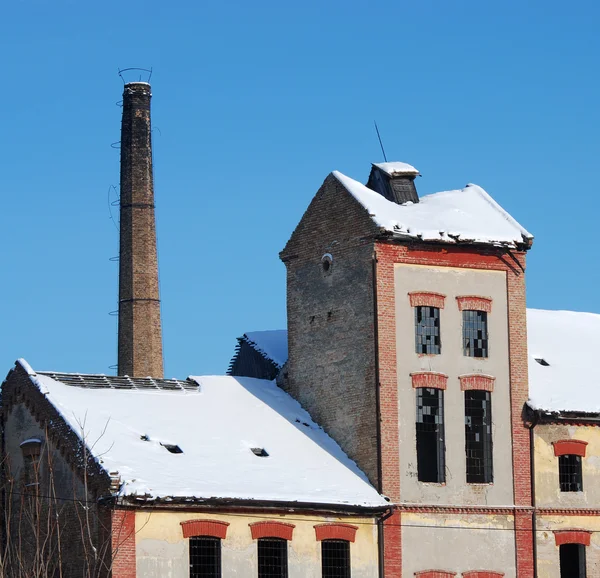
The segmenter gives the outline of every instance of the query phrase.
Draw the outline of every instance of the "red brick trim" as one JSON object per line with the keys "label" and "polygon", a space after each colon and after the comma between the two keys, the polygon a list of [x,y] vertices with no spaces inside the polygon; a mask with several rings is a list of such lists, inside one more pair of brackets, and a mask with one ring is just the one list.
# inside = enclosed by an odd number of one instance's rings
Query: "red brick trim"
{"label": "red brick trim", "polygon": [[583,457],[586,455],[586,448],[589,442],[573,439],[566,440],[561,440],[553,442],[554,454],[556,457],[566,455],[577,455]]}
{"label": "red brick trim", "polygon": [[384,548],[384,578],[400,578],[402,575],[402,540],[401,513],[396,508],[390,517],[384,520],[384,530],[383,534]]}
{"label": "red brick trim", "polygon": [[600,509],[588,508],[577,509],[557,508],[538,508],[536,512],[540,515],[546,515],[577,516],[600,516]]}
{"label": "red brick trim", "polygon": [[408,292],[411,307],[424,306],[436,307],[443,310],[445,302],[445,295],[437,293],[431,292]]}
{"label": "red brick trim", "polygon": [[470,310],[483,311],[491,313],[492,305],[492,299],[484,297],[476,296],[468,295],[470,296],[457,296],[456,298],[458,305],[459,311]]}
{"label": "red brick trim", "polygon": [[455,506],[433,505],[397,505],[396,508],[404,512],[423,513],[457,514],[504,515],[514,515],[518,512],[522,512],[529,513],[533,511],[533,508],[522,509],[518,508],[502,506]]}
{"label": "red brick trim", "polygon": [[332,539],[349,541],[350,542],[355,542],[356,533],[358,529],[358,526],[342,523],[327,523],[314,526],[317,541]]}
{"label": "red brick trim", "polygon": [[554,531],[556,546],[559,546],[565,544],[581,544],[586,546],[590,546],[591,535],[591,531],[581,530],[564,530],[562,531]]}
{"label": "red brick trim", "polygon": [[263,521],[249,524],[250,530],[251,528],[252,539],[269,538],[278,538],[288,540],[292,540],[293,531],[295,527],[295,525],[287,523],[275,521]]}
{"label": "red brick trim", "polygon": [[204,520],[196,519],[181,522],[183,537],[187,538],[195,536],[208,536],[222,539],[226,539],[227,529],[230,524],[226,522],[215,520]]}
{"label": "red brick trim", "polygon": [[500,572],[492,571],[470,571],[468,572],[463,572],[462,575],[463,578],[500,578],[504,576],[504,573]]}
{"label": "red brick trim", "polygon": [[112,557],[112,578],[136,578],[136,556],[135,533],[135,511],[117,509],[111,511],[111,535]]}
{"label": "red brick trim", "polygon": [[451,578],[456,575],[456,572],[449,572],[445,570],[424,570],[421,572],[415,572],[415,576],[418,576],[418,578]]}
{"label": "red brick trim", "polygon": [[445,374],[433,372],[416,372],[410,374],[412,381],[412,388],[433,388],[445,390],[447,386],[447,377]]}
{"label": "red brick trim", "polygon": [[493,392],[495,381],[495,377],[479,374],[471,374],[469,375],[465,375],[459,376],[460,385],[461,391],[472,390],[479,390]]}

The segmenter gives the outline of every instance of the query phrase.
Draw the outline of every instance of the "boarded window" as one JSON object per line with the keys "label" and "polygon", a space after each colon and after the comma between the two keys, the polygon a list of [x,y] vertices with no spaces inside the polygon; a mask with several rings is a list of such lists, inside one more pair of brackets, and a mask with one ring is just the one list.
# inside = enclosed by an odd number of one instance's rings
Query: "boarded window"
{"label": "boarded window", "polygon": [[586,557],[585,546],[581,544],[564,544],[559,547],[560,553],[560,578],[586,578]]}
{"label": "boarded window", "polygon": [[465,394],[465,427],[466,449],[466,475],[467,483],[491,483],[493,478],[492,426],[491,403],[491,392],[475,390],[467,390]]}
{"label": "boarded window", "polygon": [[463,351],[465,356],[481,358],[488,357],[488,333],[487,312],[483,311],[463,310]]}
{"label": "boarded window", "polygon": [[416,439],[418,480],[424,482],[434,482],[441,483],[445,481],[445,456],[443,390],[431,388],[416,388],[417,399],[416,404]]}
{"label": "boarded window", "polygon": [[189,544],[190,568],[190,578],[221,578],[221,539],[212,537],[191,537]]}
{"label": "boarded window", "polygon": [[558,457],[559,467],[559,476],[560,490],[563,492],[578,492],[583,490],[582,477],[582,459],[580,455],[565,454]]}
{"label": "boarded window", "polygon": [[270,538],[263,538],[258,540],[258,578],[287,578],[288,574],[287,561],[287,541],[282,539]]}
{"label": "boarded window", "polygon": [[415,328],[416,352],[420,354],[440,354],[441,350],[440,325],[440,309],[436,307],[422,306],[417,306],[415,309]]}
{"label": "boarded window", "polygon": [[351,578],[350,561],[350,545],[348,541],[342,540],[323,540],[321,543],[322,557],[322,578]]}

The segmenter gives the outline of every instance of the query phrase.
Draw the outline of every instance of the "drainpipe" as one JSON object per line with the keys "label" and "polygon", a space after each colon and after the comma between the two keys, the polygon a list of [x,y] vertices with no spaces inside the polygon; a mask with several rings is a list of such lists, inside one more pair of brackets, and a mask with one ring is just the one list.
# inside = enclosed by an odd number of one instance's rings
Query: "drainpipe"
{"label": "drainpipe", "polygon": [[530,476],[531,498],[533,510],[532,519],[532,544],[533,566],[533,574],[534,578],[537,578],[538,574],[537,569],[537,534],[536,536],[537,520],[536,498],[535,489],[535,462],[534,439],[534,429],[540,419],[536,411],[529,427],[530,457]]}
{"label": "drainpipe", "polygon": [[379,574],[379,578],[385,578],[384,557],[385,554],[384,549],[384,523],[387,519],[393,515],[394,511],[394,507],[393,506],[377,520],[378,534],[378,538]]}

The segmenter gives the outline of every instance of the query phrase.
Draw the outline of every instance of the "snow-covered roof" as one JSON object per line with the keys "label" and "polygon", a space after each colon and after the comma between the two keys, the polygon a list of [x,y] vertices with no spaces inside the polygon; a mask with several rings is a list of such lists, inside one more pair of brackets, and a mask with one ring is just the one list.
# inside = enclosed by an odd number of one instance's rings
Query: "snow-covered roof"
{"label": "snow-covered roof", "polygon": [[[101,386],[102,376],[68,375],[58,379],[62,374],[35,373],[24,361],[20,361],[36,385],[72,428],[88,445],[107,473],[118,471],[123,483],[121,495],[152,499],[191,498],[205,500],[213,498],[375,507],[382,507],[387,503],[370,484],[364,474],[296,401],[272,382],[257,379],[226,376],[203,376],[189,378],[198,385],[194,388],[165,385],[168,389],[139,387],[135,389],[113,382],[112,386]],[[258,457],[251,448],[264,448],[269,457]],[[168,445],[179,446],[183,453],[170,453]],[[74,385],[79,377],[82,385]]]}
{"label": "snow-covered roof", "polygon": [[529,309],[527,313],[527,321],[529,364],[529,405],[534,409],[552,412],[600,413],[600,364],[595,361],[600,352],[600,314],[566,311],[556,311]]}
{"label": "snow-covered roof", "polygon": [[286,361],[288,356],[287,335],[287,330],[268,330],[266,331],[258,331],[245,333],[242,339],[244,339],[258,351],[273,362],[277,367],[282,367]]}
{"label": "snow-covered roof", "polygon": [[337,171],[332,173],[346,189],[369,213],[375,224],[385,230],[399,236],[446,243],[482,243],[510,247],[521,246],[530,242],[534,237],[495,202],[489,194],[479,186],[471,184],[462,189],[446,191],[420,197],[420,203],[407,203],[400,205],[389,200],[355,180]]}
{"label": "snow-covered roof", "polygon": [[388,175],[393,176],[399,174],[411,174],[418,175],[419,171],[414,167],[408,163],[400,162],[385,162],[383,163],[373,163],[373,165],[380,169]]}

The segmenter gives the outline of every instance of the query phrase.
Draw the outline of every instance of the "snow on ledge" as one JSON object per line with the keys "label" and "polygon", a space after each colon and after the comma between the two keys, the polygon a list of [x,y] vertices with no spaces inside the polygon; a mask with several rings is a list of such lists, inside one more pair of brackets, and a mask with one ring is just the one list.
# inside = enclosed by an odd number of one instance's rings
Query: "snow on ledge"
{"label": "snow on ledge", "polygon": [[413,166],[407,163],[401,162],[385,162],[383,163],[373,163],[373,165],[381,170],[390,176],[394,176],[400,174],[409,174],[418,175],[419,171]]}

